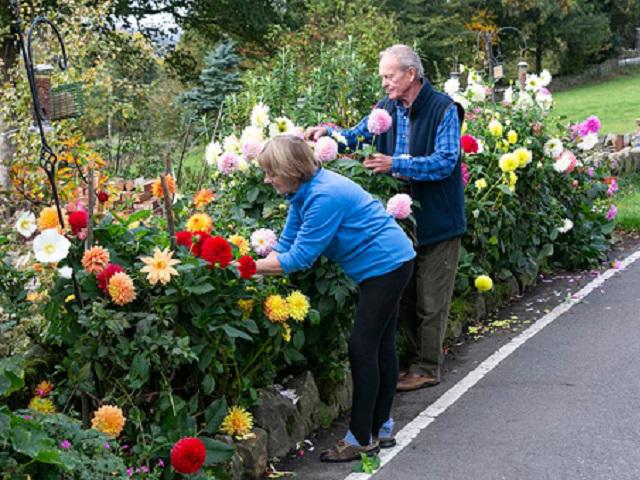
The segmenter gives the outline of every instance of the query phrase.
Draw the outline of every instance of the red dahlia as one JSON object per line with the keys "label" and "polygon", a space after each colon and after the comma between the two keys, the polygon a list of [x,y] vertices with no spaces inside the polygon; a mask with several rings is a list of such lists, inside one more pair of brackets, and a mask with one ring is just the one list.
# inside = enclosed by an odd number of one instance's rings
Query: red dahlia
{"label": "red dahlia", "polygon": [[109,197],[109,195],[106,191],[102,190],[98,192],[97,197],[100,203],[104,203],[108,201]]}
{"label": "red dahlia", "polygon": [[170,456],[171,464],[176,471],[183,474],[191,474],[196,472],[201,468],[204,463],[206,455],[206,449],[204,444],[200,439],[193,437],[184,437],[173,446]]}
{"label": "red dahlia", "polygon": [[201,247],[205,239],[210,238],[210,235],[206,232],[198,232],[180,231],[176,233],[176,241],[177,245],[181,245],[187,247],[194,256],[200,256]]}
{"label": "red dahlia", "polygon": [[471,135],[466,134],[461,137],[461,146],[463,150],[466,154],[473,154],[477,153],[479,148],[477,140]]}
{"label": "red dahlia", "polygon": [[241,278],[245,279],[249,279],[256,274],[256,263],[251,256],[246,255],[241,257],[238,261],[238,269],[240,273]]}
{"label": "red dahlia", "polygon": [[219,236],[212,237],[206,238],[202,241],[200,252],[200,257],[209,263],[211,267],[216,266],[224,268],[233,260],[233,255],[231,246],[225,239]]}
{"label": "red dahlia", "polygon": [[83,210],[78,210],[68,215],[68,221],[71,227],[73,235],[77,235],[80,231],[88,226],[88,213]]}
{"label": "red dahlia", "polygon": [[97,278],[98,287],[106,294],[108,294],[108,285],[111,277],[117,273],[125,271],[120,265],[109,263],[106,268],[99,273],[96,278]]}

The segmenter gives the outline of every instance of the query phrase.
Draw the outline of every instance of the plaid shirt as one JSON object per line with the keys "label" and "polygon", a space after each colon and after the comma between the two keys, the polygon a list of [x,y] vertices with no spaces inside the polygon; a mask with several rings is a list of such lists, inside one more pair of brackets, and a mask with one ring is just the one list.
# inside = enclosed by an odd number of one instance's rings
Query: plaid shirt
{"label": "plaid shirt", "polygon": [[[460,126],[456,106],[452,105],[446,110],[442,120],[437,129],[434,153],[428,156],[410,156],[409,151],[409,142],[410,122],[407,108],[399,103],[396,111],[397,129],[395,150],[392,159],[392,174],[420,181],[432,181],[441,180],[450,176],[458,160],[460,152]],[[356,149],[361,138],[360,143],[371,143],[373,136],[367,129],[368,115],[353,128],[348,130],[329,130],[329,134],[339,133],[345,138],[350,149]]]}

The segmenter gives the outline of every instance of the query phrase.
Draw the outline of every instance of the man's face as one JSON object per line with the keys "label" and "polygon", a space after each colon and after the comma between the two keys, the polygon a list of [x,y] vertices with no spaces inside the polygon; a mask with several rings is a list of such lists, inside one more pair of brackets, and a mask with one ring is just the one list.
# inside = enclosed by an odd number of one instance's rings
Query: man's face
{"label": "man's face", "polygon": [[413,68],[403,69],[400,65],[395,57],[388,55],[381,59],[379,66],[379,74],[381,78],[383,88],[390,99],[394,100],[403,97],[410,89],[415,77],[415,71]]}

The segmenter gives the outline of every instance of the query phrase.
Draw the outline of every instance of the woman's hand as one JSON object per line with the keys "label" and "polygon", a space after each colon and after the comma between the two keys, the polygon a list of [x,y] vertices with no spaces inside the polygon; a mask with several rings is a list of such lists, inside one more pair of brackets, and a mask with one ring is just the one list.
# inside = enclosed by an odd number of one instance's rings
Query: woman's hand
{"label": "woman's hand", "polygon": [[262,259],[256,261],[256,267],[257,271],[256,274],[261,275],[280,275],[284,273],[277,257],[278,252],[272,251],[266,258]]}

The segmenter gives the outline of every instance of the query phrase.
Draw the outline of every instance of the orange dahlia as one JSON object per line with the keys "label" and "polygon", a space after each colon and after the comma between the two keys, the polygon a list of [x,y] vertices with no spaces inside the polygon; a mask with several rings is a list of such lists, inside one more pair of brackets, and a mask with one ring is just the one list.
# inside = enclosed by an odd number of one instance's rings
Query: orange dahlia
{"label": "orange dahlia", "polygon": [[196,213],[189,218],[187,222],[186,227],[187,231],[192,232],[210,232],[213,227],[213,223],[211,218],[208,214],[204,213]]}
{"label": "orange dahlia", "polygon": [[[152,194],[156,197],[160,199],[164,198],[164,194],[160,177],[158,177],[155,181],[152,186]],[[170,196],[174,196],[176,189],[176,185],[175,181],[171,175],[167,174],[165,178],[168,190]]]}
{"label": "orange dahlia", "polygon": [[240,235],[231,235],[228,239],[229,242],[237,247],[240,255],[246,255],[249,251],[249,243],[247,239]]}
{"label": "orange dahlia", "polygon": [[35,394],[39,397],[43,398],[49,396],[53,390],[53,384],[47,381],[42,381],[36,386],[35,390]]}
{"label": "orange dahlia", "polygon": [[81,262],[85,271],[90,274],[98,274],[104,270],[109,263],[109,252],[101,246],[95,246],[85,251]]}
{"label": "orange dahlia", "polygon": [[193,201],[197,209],[202,209],[208,204],[215,198],[215,194],[209,189],[202,189],[194,195]]}
{"label": "orange dahlia", "polygon": [[40,213],[38,217],[37,222],[38,228],[42,231],[53,228],[60,229],[60,224],[58,215],[56,207],[53,206],[49,207],[45,207]]}
{"label": "orange dahlia", "polygon": [[92,428],[115,438],[119,436],[123,429],[126,420],[121,409],[119,407],[108,405],[104,405],[95,412],[92,421]]}
{"label": "orange dahlia", "polygon": [[276,323],[285,322],[289,317],[289,306],[287,300],[279,295],[269,295],[264,302],[264,312],[268,319]]}
{"label": "orange dahlia", "polygon": [[108,284],[108,291],[111,298],[117,305],[124,305],[130,303],[136,298],[136,294],[132,279],[125,272],[118,272],[111,277]]}

